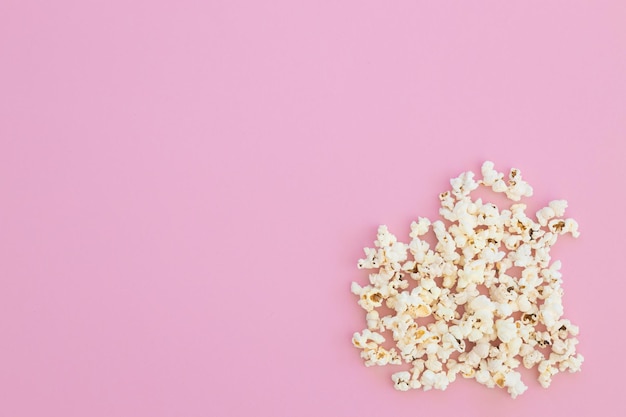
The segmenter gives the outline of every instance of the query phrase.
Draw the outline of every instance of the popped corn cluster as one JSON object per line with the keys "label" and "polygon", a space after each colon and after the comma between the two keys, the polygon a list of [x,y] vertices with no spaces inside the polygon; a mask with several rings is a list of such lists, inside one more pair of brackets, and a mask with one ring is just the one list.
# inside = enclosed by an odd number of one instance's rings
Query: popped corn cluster
{"label": "popped corn cluster", "polygon": [[[401,243],[384,225],[379,227],[374,248],[364,248],[366,257],[358,262],[358,268],[377,270],[369,274],[369,285],[352,284],[351,291],[360,297],[358,303],[366,312],[367,328],[353,335],[352,344],[360,350],[366,366],[408,363],[412,369],[392,374],[395,389],[444,389],[460,375],[491,387],[504,387],[513,398],[527,390],[517,369],[521,365],[527,368],[538,367],[540,385],[547,388],[556,372],[580,370],[584,358],[576,352],[578,328],[563,316],[560,260],[551,261],[550,250],[560,235],[569,234],[578,238],[578,224],[574,219],[564,217],[567,201],[554,200],[535,214],[536,220],[525,215],[526,204],[516,202],[532,195],[533,189],[522,177],[519,169],[511,169],[507,180],[489,160],[482,165],[482,180],[476,180],[473,172],[465,172],[450,181],[452,190],[440,194],[442,219],[433,222],[421,217],[411,224],[410,244]],[[494,204],[472,199],[470,193],[482,185],[505,195],[514,202],[508,209],[501,210]],[[437,242],[433,249],[423,237],[432,230]],[[384,333],[392,336],[396,346],[386,348]],[[392,314],[385,314],[383,303]]]}

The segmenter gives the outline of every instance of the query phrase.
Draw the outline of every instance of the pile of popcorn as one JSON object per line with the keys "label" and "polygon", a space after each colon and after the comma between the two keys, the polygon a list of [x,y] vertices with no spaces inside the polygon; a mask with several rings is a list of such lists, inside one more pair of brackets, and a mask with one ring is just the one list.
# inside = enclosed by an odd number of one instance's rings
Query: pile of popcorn
{"label": "pile of popcorn", "polygon": [[[536,220],[527,216],[521,198],[531,196],[534,190],[522,177],[519,169],[511,169],[506,181],[503,173],[495,171],[493,162],[487,161],[482,166],[482,180],[476,180],[473,172],[465,172],[450,181],[452,189],[440,194],[442,220],[431,222],[424,217],[411,224],[410,244],[401,243],[384,225],[379,227],[374,248],[364,248],[366,257],[358,262],[358,268],[376,270],[369,274],[369,285],[352,284],[352,292],[359,297],[358,303],[366,312],[367,328],[353,335],[352,344],[360,350],[366,366],[408,363],[412,368],[391,375],[397,390],[436,388],[443,390],[460,375],[490,387],[506,388],[513,399],[527,389],[516,369],[521,365],[529,369],[537,365],[540,385],[548,388],[555,373],[580,371],[583,358],[576,350],[578,327],[563,317],[561,261],[551,261],[550,250],[560,235],[569,234],[578,238],[578,225],[575,220],[563,217],[568,202],[556,199],[535,213]],[[490,187],[495,193],[503,193],[514,202],[508,209],[501,210],[495,205],[469,196],[479,186]],[[431,229],[438,241],[433,249],[424,238]],[[386,337],[393,336],[394,348],[383,347]],[[392,314],[383,315],[383,303]]]}

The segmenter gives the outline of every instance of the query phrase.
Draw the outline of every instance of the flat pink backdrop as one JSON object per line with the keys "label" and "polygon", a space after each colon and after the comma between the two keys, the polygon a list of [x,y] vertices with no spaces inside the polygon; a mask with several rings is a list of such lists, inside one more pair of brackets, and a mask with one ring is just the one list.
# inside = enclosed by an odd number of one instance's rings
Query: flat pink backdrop
{"label": "flat pink backdrop", "polygon": [[[619,1],[211,1],[68,1],[2,0],[0,12],[0,417],[223,416],[347,416],[418,415],[457,416],[626,415],[624,396],[624,295],[626,116],[626,3]],[[412,218],[436,215],[438,193],[462,170],[478,170],[483,159],[493,159],[501,170],[516,166],[535,187],[537,206],[555,198],[566,198],[583,234],[580,239],[562,238],[553,253],[563,261],[566,316],[581,326],[579,351],[587,357],[581,374],[558,374],[549,390],[542,389],[530,374],[528,393],[513,401],[502,390],[489,390],[470,380],[459,380],[444,392],[395,392],[389,378],[393,368],[365,368],[349,339],[364,326],[364,316],[349,289],[351,281],[365,282],[367,276],[355,266],[364,246],[371,245],[380,222],[405,239]]]}

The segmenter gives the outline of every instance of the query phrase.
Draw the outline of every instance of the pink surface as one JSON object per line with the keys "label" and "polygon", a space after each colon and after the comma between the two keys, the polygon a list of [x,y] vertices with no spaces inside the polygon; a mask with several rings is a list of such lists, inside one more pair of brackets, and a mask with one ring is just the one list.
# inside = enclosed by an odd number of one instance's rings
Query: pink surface
{"label": "pink surface", "polygon": [[[53,1],[3,0],[0,9],[0,416],[345,416],[422,415],[451,416],[625,415],[623,333],[625,223],[623,219],[626,128],[626,5],[621,1],[441,2],[401,1]],[[537,204],[565,197],[583,232],[580,240],[562,239],[553,252],[563,262],[566,316],[581,326],[579,351],[587,357],[581,374],[558,374],[548,391],[527,377],[530,389],[516,400],[469,380],[456,381],[446,392],[395,392],[390,381],[391,368],[365,368],[349,340],[365,319],[349,289],[350,281],[367,279],[355,266],[364,246],[371,245],[380,222],[405,238],[412,218],[436,215],[437,193],[445,189],[449,178],[466,169],[477,170],[487,157],[502,170],[516,165],[535,188]]]}

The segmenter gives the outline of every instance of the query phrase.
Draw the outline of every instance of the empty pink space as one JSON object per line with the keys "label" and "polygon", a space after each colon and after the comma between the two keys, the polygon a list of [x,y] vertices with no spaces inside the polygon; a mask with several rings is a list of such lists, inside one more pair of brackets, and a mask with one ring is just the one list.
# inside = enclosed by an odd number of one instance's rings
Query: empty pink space
{"label": "empty pink space", "polygon": [[[622,311],[626,286],[622,277],[626,227],[623,220],[626,141],[626,6],[621,1],[444,1],[71,1],[3,0],[0,9],[0,417],[227,416],[349,416],[416,415],[459,416],[625,415]],[[411,219],[437,216],[438,193],[448,188],[448,179],[467,169],[477,171],[486,158],[503,170],[517,166],[535,189],[532,205],[563,197],[569,201],[569,214],[580,222],[581,238],[563,238],[554,248],[554,257],[563,261],[565,316],[581,326],[579,350],[585,357],[582,373],[557,375],[549,389],[540,388],[534,371],[523,374],[529,390],[513,401],[503,390],[487,389],[471,380],[458,380],[445,391],[394,391],[390,376],[396,369],[364,367],[349,339],[366,324],[349,283],[368,279],[355,265],[365,246],[371,246],[379,223],[406,240]]]}

